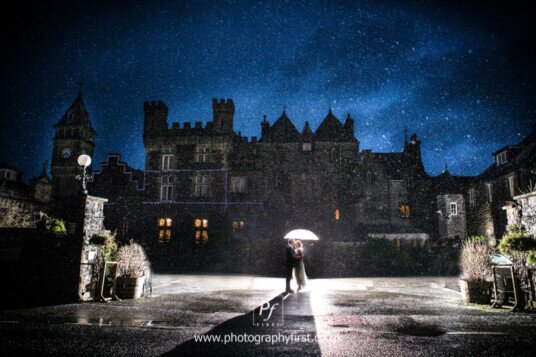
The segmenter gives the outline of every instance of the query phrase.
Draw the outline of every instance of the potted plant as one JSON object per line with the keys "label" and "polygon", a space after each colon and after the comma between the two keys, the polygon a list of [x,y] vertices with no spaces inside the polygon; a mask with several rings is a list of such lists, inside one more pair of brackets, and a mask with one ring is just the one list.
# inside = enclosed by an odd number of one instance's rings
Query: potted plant
{"label": "potted plant", "polygon": [[128,244],[123,246],[118,249],[116,257],[119,264],[118,269],[118,276],[116,282],[116,293],[119,298],[129,299],[130,298],[139,298],[142,294],[145,281],[145,277],[149,275],[149,264],[143,249],[139,244],[135,243],[131,240]]}
{"label": "potted plant", "polygon": [[[115,239],[116,235],[116,232],[112,233],[108,231],[103,231],[92,236],[90,243],[98,247],[100,252],[99,257],[100,257],[95,263],[99,272],[103,267],[105,262],[111,262],[115,261],[115,259],[118,247]],[[113,278],[112,274],[114,273],[112,266],[108,266],[108,268],[104,272],[104,276],[100,277],[100,279],[104,279],[104,296],[111,296],[113,287]]]}
{"label": "potted plant", "polygon": [[516,282],[524,293],[520,297],[524,301],[520,301],[521,305],[527,304],[534,305],[533,301],[535,300],[532,295],[531,282],[529,281],[530,277],[528,267],[536,265],[536,239],[531,235],[527,233],[525,229],[516,225],[512,225],[508,227],[507,233],[502,238],[498,247],[500,252],[512,260],[517,275],[518,281]]}
{"label": "potted plant", "polygon": [[491,257],[495,251],[488,244],[486,239],[479,236],[466,239],[462,244],[462,248],[460,258],[460,263],[461,275],[459,281],[464,303],[478,303],[485,304],[490,302],[491,296],[492,278]]}

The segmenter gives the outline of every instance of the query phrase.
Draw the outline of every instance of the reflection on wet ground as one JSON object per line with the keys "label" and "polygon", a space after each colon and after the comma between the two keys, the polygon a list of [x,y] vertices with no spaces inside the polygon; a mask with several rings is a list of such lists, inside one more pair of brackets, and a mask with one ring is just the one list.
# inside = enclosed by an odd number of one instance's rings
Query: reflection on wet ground
{"label": "reflection on wet ground", "polygon": [[[215,353],[222,355],[266,354],[281,355],[396,355],[509,354],[524,355],[536,348],[531,332],[536,326],[536,314],[519,313],[515,314],[493,309],[463,305],[458,291],[456,278],[359,278],[311,280],[308,291],[287,296],[282,302],[284,325],[253,325],[254,317],[268,319],[268,301],[271,306],[281,293],[284,279],[243,276],[155,276],[154,292],[156,297],[150,299],[116,301],[108,304],[96,303],[71,304],[25,309],[1,311],[0,320],[1,352],[9,354],[34,353],[96,355],[113,353],[119,355],[158,355],[168,352],[175,354]],[[195,341],[195,336],[224,336],[230,333],[238,334],[295,336],[301,334],[309,334],[317,339],[309,342],[245,343],[233,342],[225,345]]]}

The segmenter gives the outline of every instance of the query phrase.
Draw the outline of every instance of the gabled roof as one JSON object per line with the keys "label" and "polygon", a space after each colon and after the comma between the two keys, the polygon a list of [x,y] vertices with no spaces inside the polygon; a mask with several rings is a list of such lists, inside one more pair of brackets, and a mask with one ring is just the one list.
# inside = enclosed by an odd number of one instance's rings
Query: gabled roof
{"label": "gabled roof", "polygon": [[455,176],[451,175],[447,168],[443,173],[434,178],[434,192],[437,194],[459,194],[464,192],[474,181],[476,177],[468,176]]}
{"label": "gabled roof", "polygon": [[330,109],[328,113],[320,125],[317,129],[315,133],[315,137],[316,141],[323,142],[336,142],[351,141],[355,141],[354,133],[349,133],[348,131],[335,116]]}
{"label": "gabled roof", "polygon": [[89,119],[89,115],[87,111],[82,97],[82,92],[80,88],[77,96],[71,105],[67,110],[58,123],[55,124],[54,127],[62,125],[69,125],[78,126],[78,125],[93,129],[91,123]]}
{"label": "gabled roof", "polygon": [[511,151],[513,155],[507,162],[500,165],[494,163],[485,170],[480,176],[481,179],[488,179],[503,175],[513,170],[530,166],[534,166],[536,163],[536,129],[532,129],[534,130],[517,145],[509,145],[496,152],[496,154],[506,149],[515,149]]}
{"label": "gabled roof", "polygon": [[268,138],[263,138],[263,140],[268,139],[267,142],[295,142],[299,141],[300,135],[298,131],[294,125],[288,117],[285,110],[282,114],[275,122],[270,129]]}

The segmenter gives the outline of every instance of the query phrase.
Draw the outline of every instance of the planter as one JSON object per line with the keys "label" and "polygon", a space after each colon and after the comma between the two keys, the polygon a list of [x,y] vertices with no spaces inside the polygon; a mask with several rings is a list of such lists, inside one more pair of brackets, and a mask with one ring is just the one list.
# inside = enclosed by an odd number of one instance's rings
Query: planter
{"label": "planter", "polygon": [[461,280],[459,280],[463,300],[465,304],[471,303],[484,304],[489,304],[491,299],[492,283],[488,282],[476,282]]}
{"label": "planter", "polygon": [[117,277],[116,282],[116,294],[119,298],[124,299],[133,299],[140,298],[142,294],[145,280],[144,276],[136,278],[124,277]]}

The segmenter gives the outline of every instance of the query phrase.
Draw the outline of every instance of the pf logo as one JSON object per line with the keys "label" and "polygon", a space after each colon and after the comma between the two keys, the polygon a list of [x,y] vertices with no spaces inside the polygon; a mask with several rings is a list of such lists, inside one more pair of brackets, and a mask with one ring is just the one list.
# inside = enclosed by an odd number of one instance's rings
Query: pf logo
{"label": "pf logo", "polygon": [[277,297],[269,301],[264,303],[259,307],[253,311],[253,325],[261,327],[269,327],[282,326],[284,321],[283,312],[284,311],[283,302],[284,301],[282,297]]}

